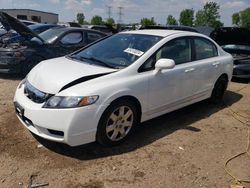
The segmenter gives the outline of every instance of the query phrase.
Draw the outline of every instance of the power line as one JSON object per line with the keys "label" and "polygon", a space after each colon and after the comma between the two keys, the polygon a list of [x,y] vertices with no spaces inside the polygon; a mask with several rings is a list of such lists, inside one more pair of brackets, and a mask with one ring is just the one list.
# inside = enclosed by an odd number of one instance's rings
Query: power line
{"label": "power line", "polygon": [[107,10],[108,18],[111,18],[111,9],[112,7],[111,6],[107,6],[108,12]]}
{"label": "power line", "polygon": [[123,7],[121,5],[119,8],[118,6],[119,12],[118,11],[119,18],[118,23],[122,23],[122,15],[123,15],[122,11]]}

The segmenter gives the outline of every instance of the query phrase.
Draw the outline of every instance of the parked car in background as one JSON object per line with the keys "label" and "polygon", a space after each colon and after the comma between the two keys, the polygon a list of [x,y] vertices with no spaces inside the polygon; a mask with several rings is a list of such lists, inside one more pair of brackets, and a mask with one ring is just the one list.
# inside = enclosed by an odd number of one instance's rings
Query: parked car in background
{"label": "parked car in background", "polygon": [[25,39],[21,42],[13,43],[0,43],[0,73],[21,73],[25,75],[37,64],[41,61],[50,58],[63,56],[79,49],[94,41],[106,36],[105,34],[100,32],[82,28],[53,28],[46,31],[38,35],[26,26],[16,19],[12,17],[5,13],[0,13],[0,21],[5,28],[10,28],[14,30],[21,36]]}
{"label": "parked car in background", "polygon": [[231,54],[234,58],[234,66],[233,77],[238,78],[250,78],[250,29],[243,28],[229,27],[224,27],[213,31],[210,35],[210,37],[216,41],[225,51]]}
{"label": "parked car in background", "polygon": [[17,115],[22,124],[33,133],[48,140],[65,143],[74,146],[96,141],[104,145],[118,145],[128,137],[137,123],[142,122],[202,100],[209,98],[214,102],[219,102],[222,98],[232,74],[233,66],[233,58],[211,39],[198,33],[172,30],[139,30],[137,31],[121,32],[94,43],[83,49],[64,57],[44,61],[36,66],[19,85],[16,91],[14,102]]}
{"label": "parked car in background", "polygon": [[62,26],[69,27],[77,27],[81,28],[81,25],[75,22],[60,22],[57,24]]}
{"label": "parked car in background", "polygon": [[64,26],[60,26],[56,24],[42,24],[38,23],[40,24],[35,24],[28,26],[31,30],[37,34],[39,34],[49,29],[56,27],[62,27]]}
{"label": "parked car in background", "polygon": [[7,33],[7,32],[1,24],[0,22],[0,37],[5,34]]}
{"label": "parked car in background", "polygon": [[18,20],[27,26],[37,24],[39,23],[37,22],[25,20],[20,20],[20,19]]}
{"label": "parked car in background", "polygon": [[117,32],[112,26],[104,25],[83,25],[82,27],[91,29],[100,31],[108,35],[111,35],[117,33]]}
{"label": "parked car in background", "polygon": [[148,29],[159,29],[170,30],[174,30],[187,31],[199,33],[199,31],[192,27],[185,26],[173,25],[151,25],[147,26],[143,26],[139,29],[141,30]]}
{"label": "parked car in background", "polygon": [[[0,40],[1,41],[6,44],[9,43],[14,43],[21,42],[26,39],[20,35],[20,34],[13,30],[11,30],[7,33],[5,33],[5,35],[0,36],[1,37]],[[60,26],[53,24],[32,24],[34,25],[29,25],[28,28],[29,28],[34,32],[37,34],[39,34],[51,28],[56,27],[62,27],[64,26]]]}

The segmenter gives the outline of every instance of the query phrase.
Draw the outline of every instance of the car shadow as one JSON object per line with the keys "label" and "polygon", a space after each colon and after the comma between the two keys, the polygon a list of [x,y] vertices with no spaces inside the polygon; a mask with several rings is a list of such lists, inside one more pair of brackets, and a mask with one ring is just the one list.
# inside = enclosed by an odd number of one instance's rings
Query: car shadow
{"label": "car shadow", "polygon": [[48,149],[54,152],[67,156],[81,160],[88,160],[100,158],[108,156],[118,155],[124,153],[132,151],[150,144],[159,139],[167,136],[173,133],[178,130],[183,129],[194,132],[198,132],[202,130],[191,126],[192,124],[202,119],[206,118],[219,111],[235,103],[241,99],[243,95],[230,91],[226,91],[224,98],[223,103],[217,105],[209,103],[209,101],[207,100],[191,105],[181,109],[150,120],[141,124],[137,127],[132,135],[122,144],[118,146],[110,147],[104,147],[96,143],[89,144],[75,147],[71,147],[67,145],[53,142],[43,139],[35,135],[33,135],[38,141]]}

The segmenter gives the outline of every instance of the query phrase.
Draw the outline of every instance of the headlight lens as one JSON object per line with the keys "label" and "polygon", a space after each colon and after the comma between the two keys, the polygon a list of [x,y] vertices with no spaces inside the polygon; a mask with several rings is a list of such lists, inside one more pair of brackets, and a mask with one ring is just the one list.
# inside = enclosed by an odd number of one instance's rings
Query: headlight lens
{"label": "headlight lens", "polygon": [[25,86],[26,80],[26,78],[22,80],[19,84],[18,89],[20,89],[24,84]]}
{"label": "headlight lens", "polygon": [[85,106],[93,104],[98,100],[99,96],[95,95],[96,96],[87,96],[83,97],[75,96],[53,96],[44,104],[43,108],[73,108]]}

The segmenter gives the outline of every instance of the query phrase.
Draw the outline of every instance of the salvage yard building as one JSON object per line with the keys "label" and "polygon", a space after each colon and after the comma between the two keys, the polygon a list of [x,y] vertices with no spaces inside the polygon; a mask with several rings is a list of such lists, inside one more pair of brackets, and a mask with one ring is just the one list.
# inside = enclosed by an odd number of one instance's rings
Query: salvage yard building
{"label": "salvage yard building", "polygon": [[41,23],[45,23],[56,24],[58,21],[58,14],[54,13],[41,11],[37,10],[27,9],[0,9],[0,11],[4,12],[18,19],[32,21]]}

